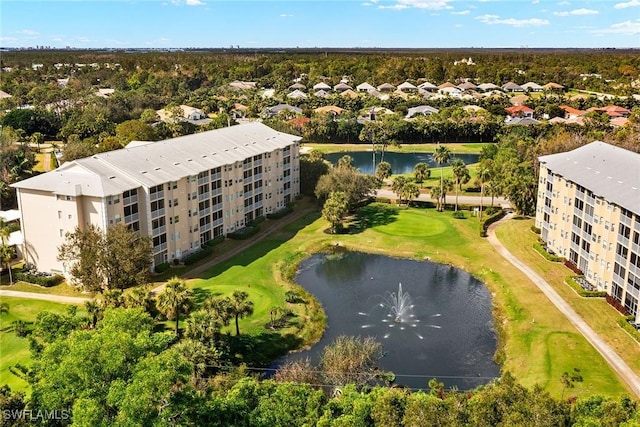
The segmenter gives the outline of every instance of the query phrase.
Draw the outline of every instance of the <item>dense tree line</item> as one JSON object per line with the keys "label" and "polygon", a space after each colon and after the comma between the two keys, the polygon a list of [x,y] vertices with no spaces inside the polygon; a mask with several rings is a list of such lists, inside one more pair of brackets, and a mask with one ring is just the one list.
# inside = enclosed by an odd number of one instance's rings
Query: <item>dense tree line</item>
{"label": "dense tree line", "polygon": [[[0,388],[0,410],[69,411],[69,419],[49,420],[37,419],[38,425],[124,425],[301,426],[305,425],[332,426],[496,426],[500,425],[543,426],[597,425],[610,426],[634,426],[640,423],[639,403],[626,397],[614,398],[599,396],[555,399],[538,386],[528,389],[518,384],[507,372],[498,380],[473,390],[463,391],[448,388],[433,378],[420,392],[398,387],[371,385],[371,379],[385,377],[375,367],[381,353],[380,345],[371,340],[355,340],[343,337],[324,353],[322,362],[317,368],[303,362],[299,371],[291,370],[270,380],[261,380],[250,369],[232,367],[203,371],[199,368],[203,343],[210,339],[209,335],[189,332],[190,336],[178,342],[175,334],[156,332],[153,319],[140,308],[107,308],[94,328],[83,327],[92,321],[74,310],[61,314],[43,312],[39,314],[30,336],[35,361],[27,376],[33,390],[29,398],[6,387]],[[29,420],[5,417],[2,425],[30,425]]]}

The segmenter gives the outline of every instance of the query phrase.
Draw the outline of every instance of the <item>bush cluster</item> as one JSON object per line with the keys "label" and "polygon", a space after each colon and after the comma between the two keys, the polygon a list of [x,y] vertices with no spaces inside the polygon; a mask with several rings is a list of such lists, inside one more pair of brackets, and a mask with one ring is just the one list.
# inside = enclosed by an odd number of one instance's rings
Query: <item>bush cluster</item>
{"label": "bush cluster", "polygon": [[481,238],[482,237],[487,237],[487,231],[489,226],[495,222],[496,222],[503,218],[505,214],[504,210],[500,209],[497,213],[492,216],[490,216],[483,221],[480,233]]}
{"label": "bush cluster", "polygon": [[390,198],[384,197],[376,197],[374,202],[386,204],[391,204],[392,202]]}
{"label": "bush cluster", "polygon": [[170,264],[167,262],[166,262],[156,265],[154,269],[155,273],[162,273],[166,271],[170,268]]}
{"label": "bush cluster", "polygon": [[546,259],[549,261],[554,262],[563,262],[565,258],[555,255],[551,254],[546,250],[541,242],[535,242],[533,245],[534,249],[538,252]]}
{"label": "bush cluster", "polygon": [[452,213],[453,218],[458,219],[465,219],[466,217],[464,211],[458,210],[459,211],[454,211],[453,215]]}
{"label": "bush cluster", "polygon": [[15,279],[21,281],[46,287],[50,287],[58,285],[64,281],[64,277],[60,275],[52,275],[47,273],[37,272],[15,272]]}
{"label": "bush cluster", "polygon": [[243,228],[234,232],[228,234],[228,237],[235,240],[244,240],[256,234],[261,230],[258,226],[247,226]]}
{"label": "bush cluster", "polygon": [[570,260],[565,260],[564,263],[565,266],[571,270],[577,275],[581,276],[585,274]]}
{"label": "bush cluster", "polygon": [[608,303],[618,311],[621,313],[626,316],[629,314],[626,308],[622,303],[612,296],[607,294],[606,299],[607,303]]}
{"label": "bush cluster", "polygon": [[266,214],[266,218],[269,219],[279,219],[292,212],[293,212],[293,207],[289,205],[275,212]]}
{"label": "bush cluster", "polygon": [[600,298],[608,296],[605,291],[590,291],[586,290],[577,282],[573,276],[565,278],[565,283],[572,287],[580,296],[589,298],[593,298],[598,297]]}
{"label": "bush cluster", "polygon": [[213,252],[213,247],[209,246],[205,246],[199,251],[191,254],[184,257],[183,261],[185,265],[191,265],[201,260],[210,256]]}
{"label": "bush cluster", "polygon": [[208,241],[203,244],[204,247],[212,247],[218,244],[223,242],[225,240],[225,236],[223,235],[222,235],[215,237],[215,238]]}

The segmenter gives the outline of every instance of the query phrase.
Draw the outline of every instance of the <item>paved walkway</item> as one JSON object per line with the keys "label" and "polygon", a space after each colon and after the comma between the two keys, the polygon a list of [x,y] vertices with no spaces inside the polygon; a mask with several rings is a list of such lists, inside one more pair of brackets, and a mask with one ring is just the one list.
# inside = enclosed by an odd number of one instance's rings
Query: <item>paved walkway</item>
{"label": "paved walkway", "polygon": [[8,290],[0,290],[0,296],[11,297],[17,297],[22,298],[43,300],[48,301],[69,304],[84,304],[84,302],[90,300],[90,298],[78,297],[65,296],[27,292]]}
{"label": "paved walkway", "polygon": [[492,244],[496,251],[527,276],[567,318],[604,358],[607,362],[618,374],[629,387],[637,397],[640,397],[640,378],[618,355],[571,307],[543,278],[513,255],[500,243],[495,234],[495,227],[500,223],[512,218],[514,214],[509,214],[499,221],[491,225],[488,230],[488,241]]}

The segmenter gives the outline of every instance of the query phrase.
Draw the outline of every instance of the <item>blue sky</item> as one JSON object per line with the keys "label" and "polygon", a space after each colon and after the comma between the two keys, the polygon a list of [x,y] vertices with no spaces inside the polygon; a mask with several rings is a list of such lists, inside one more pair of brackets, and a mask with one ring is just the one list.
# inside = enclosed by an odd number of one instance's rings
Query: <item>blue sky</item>
{"label": "blue sky", "polygon": [[60,1],[2,0],[0,4],[0,47],[15,47],[43,46],[87,48],[116,47],[162,48],[167,47],[308,47],[386,47],[431,48],[482,47],[486,48],[551,47],[640,47],[640,0],[553,1],[543,0],[338,0],[331,1],[293,0],[288,1],[160,0]]}

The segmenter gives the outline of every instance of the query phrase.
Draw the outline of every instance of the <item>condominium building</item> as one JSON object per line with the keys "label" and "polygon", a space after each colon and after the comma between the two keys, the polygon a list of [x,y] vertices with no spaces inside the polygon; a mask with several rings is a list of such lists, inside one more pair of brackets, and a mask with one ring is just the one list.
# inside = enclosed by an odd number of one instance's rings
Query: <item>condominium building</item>
{"label": "condominium building", "polygon": [[42,271],[67,274],[66,266],[57,260],[58,247],[65,242],[65,234],[93,223],[104,230],[111,225],[122,223],[153,239],[153,265],[181,258],[200,249],[202,244],[212,239],[243,228],[253,219],[284,208],[299,192],[299,137],[276,131],[261,123],[251,123],[155,142],[135,142],[124,148],[65,163],[59,169],[15,183],[24,237],[24,258]]}
{"label": "condominium building", "polygon": [[584,274],[586,280],[598,290],[605,291],[623,305],[640,322],[640,217],[640,154],[597,141],[568,152],[539,157],[540,168],[535,225],[541,229],[541,236],[549,249],[574,263]]}

